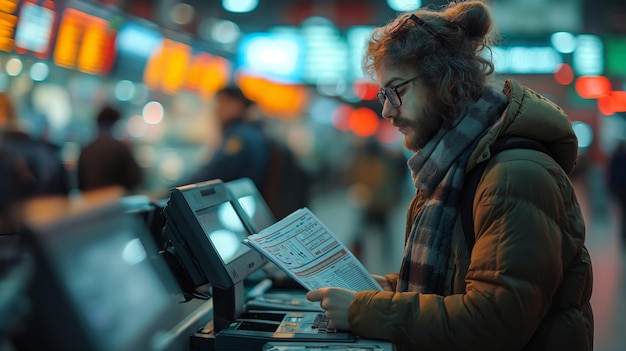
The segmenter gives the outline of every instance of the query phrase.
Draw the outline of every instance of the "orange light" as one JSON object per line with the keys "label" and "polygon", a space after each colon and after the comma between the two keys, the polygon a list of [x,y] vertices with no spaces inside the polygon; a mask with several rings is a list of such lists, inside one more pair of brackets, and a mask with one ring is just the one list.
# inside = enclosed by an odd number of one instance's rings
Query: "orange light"
{"label": "orange light", "polygon": [[75,68],[83,72],[91,74],[105,74],[109,72],[115,52],[115,48],[111,44],[115,41],[116,32],[109,29],[109,23],[105,20],[71,8],[65,10],[61,24],[59,29],[53,58],[55,63],[59,66],[72,69]]}
{"label": "orange light", "polygon": [[169,39],[164,39],[160,48],[154,51],[147,64],[144,73],[144,82],[148,88],[155,90],[159,89],[168,94],[172,94],[178,92],[186,82],[191,53],[191,46]]}
{"label": "orange light", "polygon": [[19,1],[17,0],[3,0],[1,1],[0,2],[0,11],[8,13],[14,13],[17,7],[17,5]]}
{"label": "orange light", "polygon": [[105,20],[90,16],[89,22],[85,23],[86,27],[83,33],[82,44],[79,50],[77,65],[80,70],[86,73],[95,74],[100,73],[103,65],[103,50],[102,50],[108,39],[107,26],[108,24]]}
{"label": "orange light", "polygon": [[309,97],[307,89],[304,86],[283,84],[275,82],[262,78],[242,74],[238,77],[237,82],[246,96],[255,102],[267,116],[288,119],[292,119],[301,115],[307,106]]}
{"label": "orange light", "polygon": [[14,31],[17,24],[18,17],[13,14],[16,8],[18,1],[14,0],[6,0],[4,1],[0,1],[0,50],[9,52],[13,50],[14,46]]}
{"label": "orange light", "polygon": [[162,72],[166,71],[167,63],[163,54],[166,46],[162,42],[160,47],[154,50],[145,66],[143,78],[144,83],[150,90],[156,90],[160,87],[160,83]]}
{"label": "orange light", "polygon": [[626,91],[612,91],[610,95],[612,97],[614,106],[616,112],[626,112]]}
{"label": "orange light", "polygon": [[165,39],[164,44],[170,47],[167,53],[166,59],[168,62],[167,70],[163,74],[162,88],[165,93],[172,94],[177,92],[182,89],[188,76],[188,69],[191,56],[191,49],[189,45]]}
{"label": "orange light", "polygon": [[55,64],[62,67],[69,68],[74,68],[80,45],[80,39],[82,35],[84,19],[81,15],[83,13],[73,9],[66,9],[61,24],[58,31],[54,54],[53,57]]}
{"label": "orange light", "polygon": [[595,99],[603,97],[607,95],[611,89],[611,84],[608,78],[603,76],[582,76],[576,79],[575,87],[576,91],[582,98],[591,99]]}
{"label": "orange light", "polygon": [[608,116],[615,114],[617,112],[626,112],[626,91],[612,91],[607,95],[597,100],[598,108],[601,113]]}
{"label": "orange light", "polygon": [[376,96],[378,92],[378,86],[372,82],[364,79],[357,79],[354,83],[352,88],[355,96],[362,100],[373,100]]}
{"label": "orange light", "polygon": [[574,73],[572,68],[569,64],[561,63],[562,64],[558,64],[554,73],[555,80],[560,84],[564,85],[568,85],[572,83],[574,79]]}
{"label": "orange light", "polygon": [[612,116],[615,112],[613,108],[612,102],[609,96],[598,99],[597,102],[598,109],[603,115],[608,116]]}
{"label": "orange light", "polygon": [[225,86],[230,78],[230,65],[228,61],[222,57],[214,56],[205,52],[200,52],[194,59],[189,71],[189,76],[186,85],[188,89],[199,93],[201,97],[208,99],[212,97],[216,91]]}
{"label": "orange light", "polygon": [[362,137],[368,137],[374,135],[378,129],[379,125],[379,119],[377,114],[372,109],[362,107],[355,110],[350,114],[349,119],[349,127],[352,131],[355,134]]}

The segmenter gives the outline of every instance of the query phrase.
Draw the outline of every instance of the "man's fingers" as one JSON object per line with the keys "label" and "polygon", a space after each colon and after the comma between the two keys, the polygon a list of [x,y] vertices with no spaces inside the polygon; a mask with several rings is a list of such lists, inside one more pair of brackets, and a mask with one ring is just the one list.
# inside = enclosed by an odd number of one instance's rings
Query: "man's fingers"
{"label": "man's fingers", "polygon": [[317,290],[312,290],[308,292],[307,291],[306,298],[310,301],[321,301],[325,295],[325,289],[315,289]]}
{"label": "man's fingers", "polygon": [[328,327],[332,329],[336,329],[336,327],[335,327],[333,322],[331,318],[327,316],[328,320]]}

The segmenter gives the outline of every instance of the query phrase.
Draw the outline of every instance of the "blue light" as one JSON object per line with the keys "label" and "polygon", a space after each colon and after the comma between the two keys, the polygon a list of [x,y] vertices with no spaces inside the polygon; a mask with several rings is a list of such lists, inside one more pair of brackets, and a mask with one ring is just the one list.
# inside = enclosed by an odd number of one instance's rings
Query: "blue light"
{"label": "blue light", "polygon": [[593,141],[593,130],[587,123],[577,121],[572,123],[572,126],[578,140],[578,144],[579,148],[584,149],[589,148]]}
{"label": "blue light", "polygon": [[301,81],[303,73],[305,57],[305,46],[304,42],[300,36],[295,34],[279,33],[257,33],[246,35],[241,41],[239,47],[238,68],[243,70],[250,74],[262,76],[271,79],[286,82],[296,83]]}
{"label": "blue light", "polygon": [[550,39],[553,47],[560,53],[572,53],[576,48],[577,44],[576,37],[572,33],[566,32],[557,32],[552,34]]}
{"label": "blue light", "polygon": [[602,40],[599,36],[590,34],[583,34],[577,36],[577,47],[573,54],[573,67],[575,72],[579,75],[602,75],[604,72],[604,46]]}
{"label": "blue light", "polygon": [[417,9],[421,7],[422,5],[422,1],[420,0],[387,0],[387,3],[390,8],[395,11],[401,11],[399,12],[408,11],[412,11]]}
{"label": "blue light", "polygon": [[235,13],[244,13],[253,11],[258,5],[258,0],[223,0],[222,3],[223,8],[227,11]]}
{"label": "blue light", "polygon": [[133,23],[126,23],[119,31],[116,44],[118,52],[138,57],[144,59],[148,59],[156,48],[160,46],[162,42],[162,38],[161,34],[157,32]]}

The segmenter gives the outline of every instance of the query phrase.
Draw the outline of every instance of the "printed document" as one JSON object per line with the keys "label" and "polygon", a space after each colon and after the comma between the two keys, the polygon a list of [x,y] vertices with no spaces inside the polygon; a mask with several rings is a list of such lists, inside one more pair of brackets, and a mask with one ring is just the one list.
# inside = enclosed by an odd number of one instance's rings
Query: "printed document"
{"label": "printed document", "polygon": [[269,260],[282,269],[308,290],[312,290],[325,287],[339,287],[355,291],[372,290],[383,290],[362,264],[342,242],[307,208],[302,208],[256,234],[251,235],[243,241],[266,256]]}

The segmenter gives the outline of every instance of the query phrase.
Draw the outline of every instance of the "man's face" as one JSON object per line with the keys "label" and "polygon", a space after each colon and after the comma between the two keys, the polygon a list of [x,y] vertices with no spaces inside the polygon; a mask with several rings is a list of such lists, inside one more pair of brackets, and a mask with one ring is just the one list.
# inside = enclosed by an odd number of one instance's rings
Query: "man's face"
{"label": "man's face", "polygon": [[226,94],[222,93],[216,95],[215,107],[215,114],[219,122],[223,125],[225,125],[234,120],[241,117],[243,113],[245,107],[243,102]]}
{"label": "man's face", "polygon": [[[417,151],[424,147],[427,143],[442,126],[442,120],[433,108],[437,104],[429,100],[426,87],[421,82],[419,78],[396,89],[400,98],[402,105],[396,109],[387,98],[383,105],[382,116],[386,119],[390,120],[391,124],[399,130],[404,136],[404,145],[408,150]],[[415,72],[407,70],[383,67],[376,71],[378,81],[382,89],[395,86],[415,76]]]}

